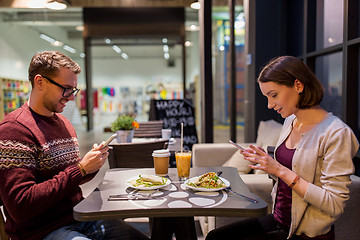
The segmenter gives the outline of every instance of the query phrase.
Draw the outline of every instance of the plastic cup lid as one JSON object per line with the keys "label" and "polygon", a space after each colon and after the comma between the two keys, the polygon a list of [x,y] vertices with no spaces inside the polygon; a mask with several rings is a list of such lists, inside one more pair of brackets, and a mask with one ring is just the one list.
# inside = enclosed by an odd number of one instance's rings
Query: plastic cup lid
{"label": "plastic cup lid", "polygon": [[154,150],[152,154],[152,156],[159,157],[165,157],[170,156],[170,153],[168,149],[163,149],[161,150]]}

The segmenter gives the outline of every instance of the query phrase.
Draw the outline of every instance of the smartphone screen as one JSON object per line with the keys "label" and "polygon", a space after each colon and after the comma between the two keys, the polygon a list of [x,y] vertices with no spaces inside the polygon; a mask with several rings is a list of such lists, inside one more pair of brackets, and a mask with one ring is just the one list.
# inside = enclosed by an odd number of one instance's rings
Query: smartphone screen
{"label": "smartphone screen", "polygon": [[245,151],[245,149],[239,145],[235,143],[231,140],[229,140],[229,142],[239,149],[242,149],[240,150]]}
{"label": "smartphone screen", "polygon": [[103,147],[106,147],[117,135],[118,134],[114,134],[110,136],[109,139],[108,139],[104,142]]}

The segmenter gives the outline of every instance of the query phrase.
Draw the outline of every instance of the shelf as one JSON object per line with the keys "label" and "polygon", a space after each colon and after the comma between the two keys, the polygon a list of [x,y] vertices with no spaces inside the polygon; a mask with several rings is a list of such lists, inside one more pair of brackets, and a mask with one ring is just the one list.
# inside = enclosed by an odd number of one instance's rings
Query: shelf
{"label": "shelf", "polygon": [[14,79],[0,78],[0,120],[9,113],[15,110],[23,105],[27,100],[29,96],[30,90],[30,82],[28,81],[16,80]]}

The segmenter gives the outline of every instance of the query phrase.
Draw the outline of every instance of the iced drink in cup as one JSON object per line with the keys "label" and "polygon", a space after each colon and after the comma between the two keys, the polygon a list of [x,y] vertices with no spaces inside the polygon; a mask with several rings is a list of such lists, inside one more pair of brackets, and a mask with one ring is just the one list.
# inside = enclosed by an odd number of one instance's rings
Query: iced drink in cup
{"label": "iced drink in cup", "polygon": [[154,163],[155,173],[156,175],[161,176],[166,176],[168,172],[169,163],[170,153],[168,149],[164,149],[160,150],[154,150],[152,154]]}
{"label": "iced drink in cup", "polygon": [[178,175],[180,181],[184,181],[188,179],[190,174],[191,156],[191,151],[181,151],[183,152],[178,151],[176,152],[175,153],[176,163]]}

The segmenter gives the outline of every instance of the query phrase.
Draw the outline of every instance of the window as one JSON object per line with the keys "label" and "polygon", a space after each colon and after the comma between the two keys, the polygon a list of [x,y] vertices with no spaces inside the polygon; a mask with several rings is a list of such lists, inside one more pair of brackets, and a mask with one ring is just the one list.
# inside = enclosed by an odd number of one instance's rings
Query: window
{"label": "window", "polygon": [[[212,52],[214,69],[213,78],[213,86],[214,134],[214,142],[227,142],[230,137],[231,95],[231,84],[230,49],[230,34],[229,7],[227,6],[218,5],[217,3],[213,2],[212,14],[213,48],[213,54]],[[245,18],[243,8],[240,1],[236,1],[235,12],[235,24],[234,28],[235,40],[236,72],[236,133],[238,141],[243,141],[244,135],[244,85],[245,81],[244,76],[244,68],[245,64],[244,60],[245,28]]]}
{"label": "window", "polygon": [[343,0],[317,0],[316,33],[316,48],[317,50],[325,48],[339,44],[343,42],[343,18],[344,20],[343,14],[344,4]]}
{"label": "window", "polygon": [[342,52],[335,53],[316,58],[316,69],[315,73],[320,80],[323,84],[325,91],[324,97],[321,106],[326,110],[341,118],[342,108]]}

